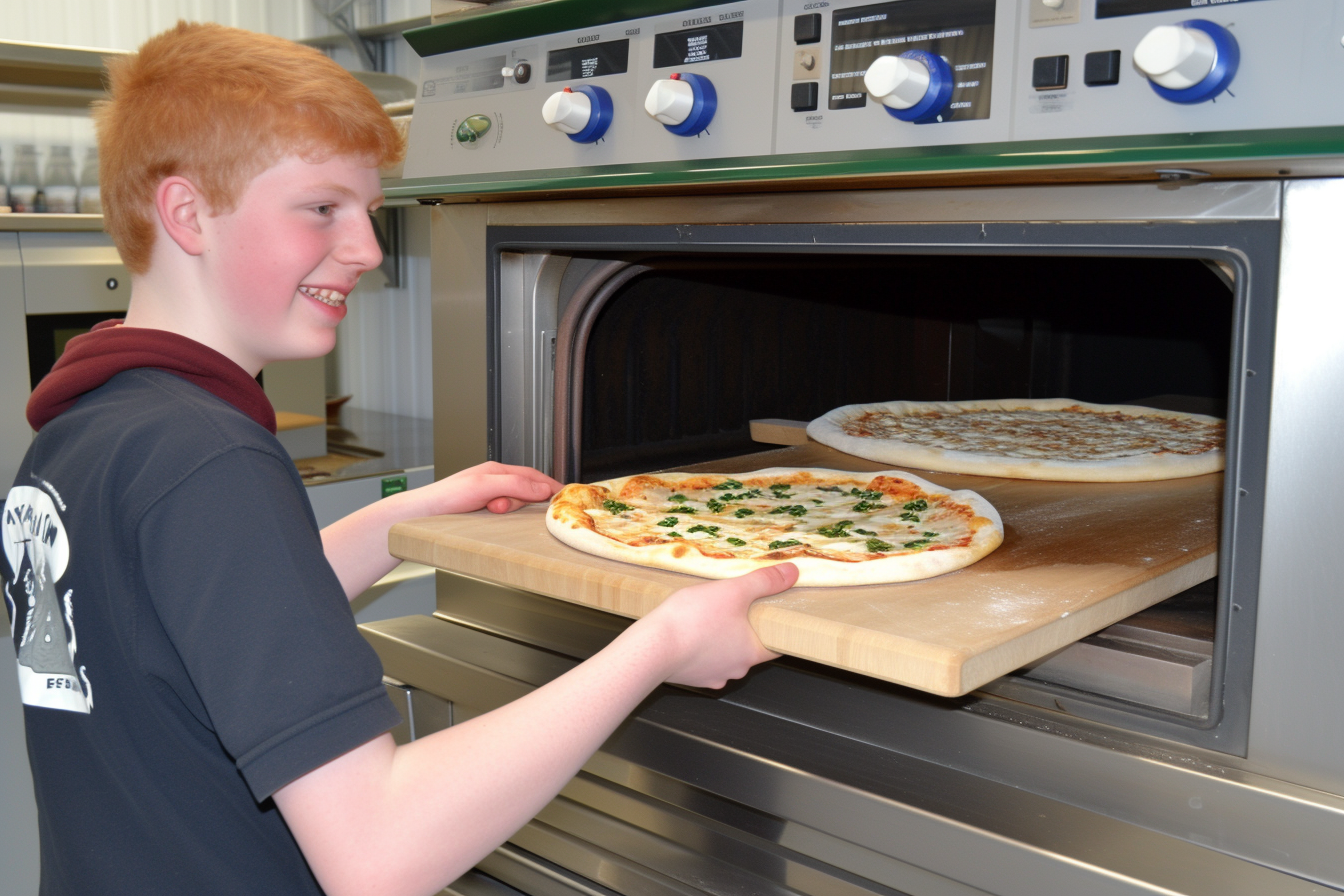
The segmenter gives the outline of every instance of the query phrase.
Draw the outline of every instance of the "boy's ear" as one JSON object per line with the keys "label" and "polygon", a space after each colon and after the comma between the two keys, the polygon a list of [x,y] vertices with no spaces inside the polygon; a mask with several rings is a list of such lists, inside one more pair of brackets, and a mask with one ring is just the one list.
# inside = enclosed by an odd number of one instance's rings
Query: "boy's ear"
{"label": "boy's ear", "polygon": [[199,188],[191,181],[184,177],[175,175],[166,178],[158,184],[155,194],[155,206],[161,225],[170,238],[188,255],[201,255],[204,247],[201,219],[206,213],[207,206]]}

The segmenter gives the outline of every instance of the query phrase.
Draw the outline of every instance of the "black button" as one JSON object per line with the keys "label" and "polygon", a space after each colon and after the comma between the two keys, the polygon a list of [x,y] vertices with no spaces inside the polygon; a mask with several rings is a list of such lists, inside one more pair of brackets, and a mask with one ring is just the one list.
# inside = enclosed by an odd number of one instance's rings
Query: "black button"
{"label": "black button", "polygon": [[1090,52],[1085,57],[1083,80],[1084,84],[1090,86],[1113,85],[1118,83],[1120,76],[1121,50]]}
{"label": "black button", "polygon": [[1069,57],[1065,55],[1058,56],[1039,57],[1034,60],[1032,76],[1032,86],[1037,90],[1058,90],[1063,89],[1067,86]]}
{"label": "black button", "polygon": [[821,39],[822,15],[817,13],[794,16],[794,39],[796,44],[818,43]]}
{"label": "black button", "polygon": [[794,112],[813,111],[818,108],[819,90],[819,82],[800,82],[792,84],[791,97],[791,107]]}

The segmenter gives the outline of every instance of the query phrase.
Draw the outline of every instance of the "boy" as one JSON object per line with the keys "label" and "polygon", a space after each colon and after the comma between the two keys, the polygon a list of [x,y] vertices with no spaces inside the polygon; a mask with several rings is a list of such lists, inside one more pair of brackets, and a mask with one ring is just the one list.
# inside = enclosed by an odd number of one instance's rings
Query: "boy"
{"label": "boy", "polygon": [[181,24],[111,66],[111,98],[97,110],[105,222],[132,274],[133,296],[125,322],[77,338],[29,402],[29,420],[39,430],[3,508],[4,590],[15,640],[42,836],[42,894],[433,893],[472,866],[541,808],[650,690],[663,681],[716,688],[768,657],[745,620],[751,600],[790,587],[797,571],[789,564],[680,591],[589,661],[510,706],[398,748],[386,733],[399,719],[382,689],[378,660],[357,633],[347,603],[395,565],[386,548],[387,529],[401,518],[488,508],[499,513],[551,497],[559,484],[534,470],[489,463],[375,504],[319,533],[295,469],[274,438],[274,415],[254,377],[270,361],[318,356],[331,349],[349,291],[381,258],[366,214],[381,202],[378,166],[400,158],[402,143],[377,101],[348,74],[314,50],[219,26]]}

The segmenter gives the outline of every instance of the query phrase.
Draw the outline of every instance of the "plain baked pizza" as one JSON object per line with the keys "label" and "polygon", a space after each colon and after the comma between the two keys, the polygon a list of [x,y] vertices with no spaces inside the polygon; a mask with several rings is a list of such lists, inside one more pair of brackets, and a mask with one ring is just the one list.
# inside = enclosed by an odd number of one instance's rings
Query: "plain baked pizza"
{"label": "plain baked pizza", "polygon": [[1009,399],[955,402],[893,402],[851,405],[835,409],[807,425],[807,433],[815,441],[852,455],[880,463],[914,467],[918,469],[1026,479],[1102,482],[1141,481],[1179,478],[1220,471],[1224,465],[1225,422],[1220,418],[1137,406],[1093,404],[1069,399]]}
{"label": "plain baked pizza", "polygon": [[808,468],[772,468],[744,474],[682,473],[644,474],[588,484],[568,484],[553,499],[546,515],[548,530],[566,545],[601,557],[712,578],[726,578],[785,561],[794,562],[800,569],[799,585],[834,586],[900,582],[930,577],[970,565],[995,549],[1004,539],[1000,516],[982,496],[967,490],[950,491],[905,472],[858,473]]}

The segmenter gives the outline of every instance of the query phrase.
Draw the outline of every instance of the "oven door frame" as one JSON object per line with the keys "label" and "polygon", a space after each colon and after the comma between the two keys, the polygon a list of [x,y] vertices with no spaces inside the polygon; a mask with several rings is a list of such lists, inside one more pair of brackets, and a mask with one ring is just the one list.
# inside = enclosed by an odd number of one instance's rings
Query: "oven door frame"
{"label": "oven door frame", "polygon": [[[1229,426],[1220,544],[1234,546],[1219,558],[1220,591],[1207,714],[1202,717],[1137,706],[1125,700],[1012,675],[982,689],[1013,701],[1242,756],[1246,749],[1252,681],[1259,527],[1240,522],[1262,517],[1270,376],[1246,377],[1243,370],[1272,370],[1274,288],[1281,226],[1274,219],[1238,220],[1191,218],[1188,207],[1159,219],[1149,207],[1145,220],[1099,221],[1101,208],[1056,210],[1057,220],[890,223],[724,223],[707,226],[648,224],[491,225],[487,233],[487,254],[494,261],[487,294],[488,443],[491,459],[536,466],[569,482],[578,476],[576,451],[569,451],[563,434],[580,424],[556,423],[553,447],[545,439],[549,413],[566,414],[577,400],[545,379],[553,370],[572,369],[578,347],[565,341],[583,337],[568,321],[592,315],[566,306],[611,294],[607,285],[641,269],[602,261],[612,256],[629,257],[769,253],[1136,257],[1183,257],[1216,263],[1232,273],[1234,310],[1232,359],[1228,382]],[[552,471],[548,448],[564,470]],[[549,408],[543,398],[555,395]]]}

